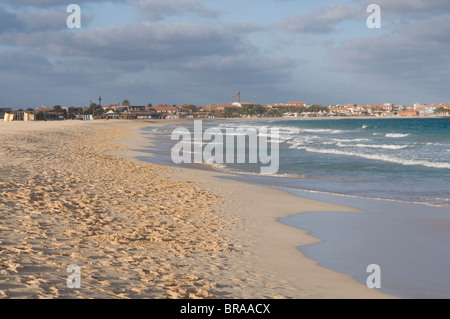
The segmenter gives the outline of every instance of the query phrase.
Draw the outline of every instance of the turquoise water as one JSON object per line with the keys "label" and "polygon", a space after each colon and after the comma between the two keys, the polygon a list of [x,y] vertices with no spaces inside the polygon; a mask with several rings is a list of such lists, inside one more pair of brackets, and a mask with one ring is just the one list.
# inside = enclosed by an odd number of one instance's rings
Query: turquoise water
{"label": "turquoise water", "polygon": [[[360,119],[271,121],[265,122],[234,122],[222,123],[218,127],[259,127],[279,128],[281,140],[280,147],[280,166],[277,177],[272,183],[276,185],[310,190],[367,197],[391,199],[445,206],[450,206],[450,118],[431,119]],[[258,174],[259,166],[232,164],[225,167],[231,170]]]}
{"label": "turquoise water", "polygon": [[[397,200],[450,207],[450,118],[400,118],[398,119],[359,119],[252,121],[203,122],[203,129],[217,127],[224,132],[228,128],[254,128],[258,130],[264,127],[269,129],[278,128],[280,132],[279,157],[279,171],[271,176],[260,176],[261,164],[228,164],[214,165],[217,169],[244,174],[248,179],[269,185],[363,197]],[[158,134],[158,143],[162,164],[173,165],[170,156],[170,149],[176,142],[170,140],[170,135],[176,126],[172,125],[157,129],[149,128],[154,134]],[[182,124],[187,128],[193,132],[193,124]]]}

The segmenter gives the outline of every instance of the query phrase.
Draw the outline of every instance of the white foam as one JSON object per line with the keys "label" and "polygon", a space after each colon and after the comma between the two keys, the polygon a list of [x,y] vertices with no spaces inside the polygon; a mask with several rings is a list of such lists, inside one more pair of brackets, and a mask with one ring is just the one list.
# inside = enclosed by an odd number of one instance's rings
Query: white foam
{"label": "white foam", "polygon": [[407,159],[391,156],[383,154],[370,154],[353,152],[345,151],[330,149],[319,149],[308,147],[301,147],[301,146],[296,149],[302,149],[308,152],[320,153],[325,154],[331,154],[351,156],[359,157],[368,159],[377,160],[399,164],[407,166],[418,165],[433,168],[443,168],[450,169],[450,163],[434,162],[427,161],[423,160]]}
{"label": "white foam", "polygon": [[331,140],[338,142],[366,142],[371,140],[369,139],[364,138],[356,139],[342,139],[334,138]]}
{"label": "white foam", "polygon": [[373,144],[352,144],[354,145],[347,144],[337,143],[337,146],[340,147],[348,147],[367,148],[381,149],[398,150],[403,149],[408,147],[408,145],[397,145],[383,144],[379,145]]}
{"label": "white foam", "polygon": [[388,133],[390,134],[386,134],[386,137],[394,138],[398,138],[405,137],[409,136],[410,134],[393,133]]}
{"label": "white foam", "polygon": [[325,133],[336,134],[341,133],[344,131],[340,130],[324,129],[301,129],[301,131],[309,133]]}

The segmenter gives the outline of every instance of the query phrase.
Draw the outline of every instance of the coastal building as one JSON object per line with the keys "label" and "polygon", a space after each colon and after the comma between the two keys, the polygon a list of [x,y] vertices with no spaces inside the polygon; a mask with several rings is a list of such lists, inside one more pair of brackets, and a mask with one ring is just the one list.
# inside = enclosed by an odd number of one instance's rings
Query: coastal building
{"label": "coastal building", "polygon": [[342,107],[340,108],[331,108],[329,109],[331,114],[332,115],[336,116],[341,115],[339,116],[345,115],[343,116],[352,114],[352,112],[351,110],[347,108],[342,108]]}
{"label": "coastal building", "polygon": [[41,106],[36,109],[36,113],[41,112],[45,113],[50,112],[54,111],[53,110],[53,108],[50,108],[45,105],[43,105]]}
{"label": "coastal building", "polygon": [[148,109],[150,109],[155,111],[156,113],[161,114],[168,114],[172,115],[177,113],[179,110],[177,107],[164,104],[160,104],[162,105],[153,106]]}
{"label": "coastal building", "polygon": [[130,112],[133,111],[144,111],[149,107],[145,106],[129,106],[129,110]]}
{"label": "coastal building", "polygon": [[153,119],[157,119],[161,118],[161,115],[155,112],[157,111],[153,110],[149,109],[151,108],[146,109],[144,106],[144,109],[135,110],[131,110],[130,112],[131,118],[140,120]]}
{"label": "coastal building", "polygon": [[422,107],[424,107],[427,105],[424,105],[418,102],[416,102],[415,104],[414,102],[413,109],[416,110],[417,110]]}
{"label": "coastal building", "polygon": [[426,106],[425,107],[425,114],[431,115],[429,114],[434,114],[437,109],[442,108],[450,109],[450,104],[444,103],[440,103],[442,104],[430,104]]}
{"label": "coastal building", "polygon": [[109,111],[105,113],[106,117],[106,119],[118,119],[120,118],[119,114],[116,114],[116,112],[112,110],[109,110]]}
{"label": "coastal building", "polygon": [[121,107],[121,105],[115,104],[111,104],[109,105],[103,106],[101,107],[105,110],[112,109],[114,110],[118,108],[119,107]]}
{"label": "coastal building", "polygon": [[294,108],[307,107],[307,103],[302,102],[298,101],[291,101],[293,102],[283,103],[279,103],[266,105],[265,108],[277,109],[282,108]]}
{"label": "coastal building", "polygon": [[118,111],[122,113],[128,114],[130,110],[130,106],[124,105],[123,106],[118,104],[109,104],[111,105],[103,106],[101,107],[106,111],[112,110],[114,111]]}
{"label": "coastal building", "polygon": [[439,104],[431,104],[425,107],[425,114],[434,114],[435,112],[435,110],[439,108]]}
{"label": "coastal building", "polygon": [[399,111],[398,110],[397,115],[402,116],[419,116],[419,112],[416,110],[410,110],[406,111]]}
{"label": "coastal building", "polygon": [[381,108],[386,111],[392,111],[394,106],[393,103],[385,103],[381,105]]}
{"label": "coastal building", "polygon": [[89,108],[85,107],[81,107],[71,106],[69,107],[62,107],[63,110],[66,110],[68,115],[80,115],[84,114],[84,112]]}
{"label": "coastal building", "polygon": [[303,102],[297,101],[292,101],[284,104],[288,107],[306,107],[307,105],[308,104]]}
{"label": "coastal building", "polygon": [[426,110],[426,106],[420,106],[415,109],[415,110],[419,112],[420,115],[425,115],[426,113],[425,108]]}
{"label": "coastal building", "polygon": [[203,106],[205,107],[201,107],[199,110],[199,111],[204,113],[209,112],[216,112],[217,110],[217,108],[216,107],[208,106]]}

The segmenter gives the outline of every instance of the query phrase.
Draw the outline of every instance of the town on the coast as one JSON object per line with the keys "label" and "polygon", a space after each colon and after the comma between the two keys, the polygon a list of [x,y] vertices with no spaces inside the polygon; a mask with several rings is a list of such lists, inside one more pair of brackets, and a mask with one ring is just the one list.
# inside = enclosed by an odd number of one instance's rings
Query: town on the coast
{"label": "town on the coast", "polygon": [[226,104],[212,104],[201,106],[192,104],[174,105],[164,104],[154,105],[150,103],[146,105],[132,105],[129,100],[124,100],[120,103],[116,104],[102,105],[102,97],[98,98],[98,103],[92,103],[88,106],[65,106],[57,105],[50,107],[43,105],[35,108],[31,107],[26,109],[0,108],[0,117],[7,121],[25,121],[36,120],[40,121],[55,120],[76,120],[123,119],[128,120],[202,118],[268,118],[273,117],[296,118],[341,117],[356,117],[360,116],[369,117],[409,117],[444,116],[450,116],[450,103],[430,104],[415,103],[411,105],[397,105],[392,103],[372,104],[339,104],[327,106],[296,101],[268,104],[264,105],[246,102],[241,102],[240,91],[237,96],[237,101]]}

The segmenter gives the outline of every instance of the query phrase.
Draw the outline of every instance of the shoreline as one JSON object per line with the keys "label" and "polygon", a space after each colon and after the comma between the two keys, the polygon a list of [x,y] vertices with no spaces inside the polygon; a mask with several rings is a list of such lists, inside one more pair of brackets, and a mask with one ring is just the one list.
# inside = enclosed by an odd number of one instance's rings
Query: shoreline
{"label": "shoreline", "polygon": [[[218,172],[166,167],[137,161],[133,149],[150,146],[148,137],[137,131],[156,122],[113,121],[93,122],[7,123],[0,126],[0,157],[5,164],[0,181],[0,207],[3,221],[0,236],[0,297],[5,298],[197,298],[254,299],[287,298],[390,298],[394,297],[368,288],[349,276],[318,266],[317,262],[304,257],[296,247],[320,241],[301,230],[281,223],[276,219],[306,211],[356,211],[348,207],[301,198],[270,188],[217,178]],[[73,290],[66,287],[67,266],[75,264],[81,266],[82,288]]]}
{"label": "shoreline", "polygon": [[[233,204],[225,204],[224,211],[237,211],[236,205],[241,206],[241,214],[233,215],[233,219],[245,217],[245,225],[255,222],[250,227],[256,242],[251,248],[251,263],[261,268],[267,275],[272,277],[274,282],[283,283],[291,287],[289,291],[294,295],[289,298],[397,298],[368,288],[348,275],[343,274],[318,266],[318,262],[307,258],[299,251],[297,247],[321,242],[320,239],[310,236],[307,231],[281,223],[279,219],[308,212],[335,211],[365,213],[355,208],[302,198],[267,186],[262,186],[245,182],[219,178],[223,176],[233,176],[230,174],[214,170],[190,168],[177,168],[182,171],[177,178],[194,180],[209,191],[219,196],[232,196]],[[123,140],[119,144],[134,148],[146,148],[148,141],[139,130],[143,127],[132,129],[134,138]],[[131,152],[124,157],[134,161],[136,156],[153,156],[149,153]],[[158,122],[157,126],[179,123],[183,123],[192,121],[177,120],[163,123]],[[314,287],[311,296],[300,290],[306,286]],[[233,236],[242,239],[242,235],[234,231]],[[299,275],[298,271],[306,271],[306,275]],[[269,235],[264,239],[258,232]],[[283,290],[287,288],[277,287]]]}

